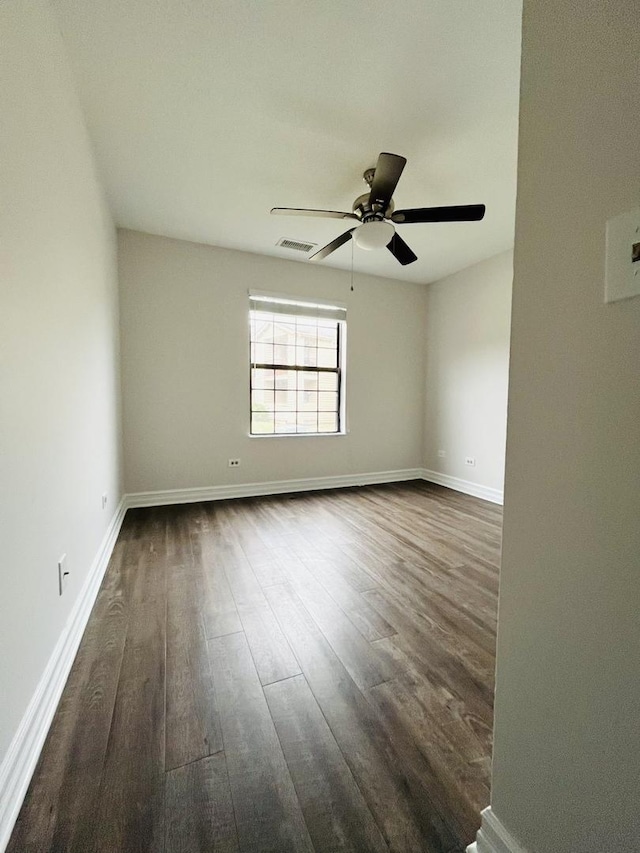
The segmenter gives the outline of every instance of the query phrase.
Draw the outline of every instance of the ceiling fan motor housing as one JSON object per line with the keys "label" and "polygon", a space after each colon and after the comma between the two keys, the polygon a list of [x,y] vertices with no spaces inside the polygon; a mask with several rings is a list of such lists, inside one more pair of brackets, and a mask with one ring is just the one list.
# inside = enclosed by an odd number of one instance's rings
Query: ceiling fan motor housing
{"label": "ceiling fan motor housing", "polygon": [[366,193],[356,198],[352,206],[353,212],[361,218],[363,222],[378,220],[382,220],[386,217],[390,217],[394,209],[393,201],[390,201],[386,208],[381,205],[376,203],[370,205],[370,194]]}

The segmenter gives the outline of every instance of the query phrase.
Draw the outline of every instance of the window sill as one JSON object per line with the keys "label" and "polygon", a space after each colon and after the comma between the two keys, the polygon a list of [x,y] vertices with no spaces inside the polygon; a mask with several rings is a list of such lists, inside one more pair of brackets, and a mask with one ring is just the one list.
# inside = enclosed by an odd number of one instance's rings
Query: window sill
{"label": "window sill", "polygon": [[347,435],[347,431],[341,431],[339,432],[317,433],[276,433],[254,434],[249,433],[248,436],[251,439],[262,439],[285,438],[310,438],[343,437]]}

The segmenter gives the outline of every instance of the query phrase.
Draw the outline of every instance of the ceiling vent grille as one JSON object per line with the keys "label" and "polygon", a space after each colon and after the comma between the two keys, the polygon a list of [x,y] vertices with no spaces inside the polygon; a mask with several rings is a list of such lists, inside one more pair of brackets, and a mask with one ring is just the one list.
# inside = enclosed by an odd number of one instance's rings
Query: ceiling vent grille
{"label": "ceiling vent grille", "polygon": [[307,243],[284,238],[283,238],[278,241],[276,245],[291,250],[307,253],[317,245],[313,243]]}

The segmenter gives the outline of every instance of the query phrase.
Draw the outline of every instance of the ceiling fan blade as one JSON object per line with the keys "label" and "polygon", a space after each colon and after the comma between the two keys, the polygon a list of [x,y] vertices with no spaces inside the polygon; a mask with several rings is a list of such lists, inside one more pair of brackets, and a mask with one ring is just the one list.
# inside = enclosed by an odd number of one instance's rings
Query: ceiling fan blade
{"label": "ceiling fan blade", "polygon": [[402,265],[407,265],[417,260],[417,257],[404,240],[403,240],[396,232],[389,243],[388,242],[387,248]]}
{"label": "ceiling fan blade", "polygon": [[382,152],[379,156],[376,166],[369,198],[369,205],[378,204],[387,209],[406,163],[406,158],[399,155]]}
{"label": "ceiling fan blade", "polygon": [[274,215],[302,216],[343,219],[360,219],[354,213],[326,210],[305,209],[287,208],[281,208],[273,207],[270,212]]}
{"label": "ceiling fan blade", "polygon": [[357,229],[353,228],[345,232],[308,258],[311,261],[317,261],[321,260],[333,252],[351,239],[352,232]]}
{"label": "ceiling fan blade", "polygon": [[391,217],[391,221],[395,223],[413,223],[446,222],[479,221],[485,216],[485,205],[461,205],[459,206],[452,206],[396,210]]}

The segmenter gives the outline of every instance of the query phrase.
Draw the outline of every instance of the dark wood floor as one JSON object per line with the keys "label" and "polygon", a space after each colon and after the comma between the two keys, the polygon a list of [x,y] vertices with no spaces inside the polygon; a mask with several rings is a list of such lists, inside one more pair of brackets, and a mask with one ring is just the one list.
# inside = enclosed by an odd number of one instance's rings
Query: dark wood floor
{"label": "dark wood floor", "polygon": [[10,853],[73,851],[77,853],[200,853],[204,851],[380,851],[438,853],[461,851],[475,836],[481,809],[488,804],[496,615],[501,516],[500,508],[423,482],[330,492],[129,511],[9,847]]}

